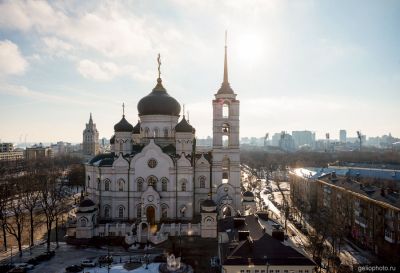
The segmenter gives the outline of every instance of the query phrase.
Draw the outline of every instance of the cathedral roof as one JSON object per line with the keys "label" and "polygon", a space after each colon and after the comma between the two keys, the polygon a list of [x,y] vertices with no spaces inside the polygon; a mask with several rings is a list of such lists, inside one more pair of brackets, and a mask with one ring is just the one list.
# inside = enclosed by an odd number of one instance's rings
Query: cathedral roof
{"label": "cathedral roof", "polygon": [[211,199],[207,199],[205,200],[200,204],[204,207],[215,207],[216,205],[216,203]]}
{"label": "cathedral roof", "polygon": [[134,126],[133,130],[133,134],[140,134],[140,121],[138,121],[138,123]]}
{"label": "cathedral roof", "polygon": [[246,197],[254,197],[254,195],[251,191],[247,191],[243,193],[243,196]]}
{"label": "cathedral roof", "polygon": [[116,124],[114,126],[114,131],[117,132],[132,132],[134,128],[125,118],[125,115],[123,115],[122,119]]}
{"label": "cathedral roof", "polygon": [[192,133],[194,129],[187,121],[185,118],[185,116],[184,115],[182,119],[175,127],[175,131],[178,132],[187,132]]}
{"label": "cathedral roof", "polygon": [[79,207],[88,207],[95,206],[95,203],[90,199],[84,199],[79,205]]}
{"label": "cathedral roof", "polygon": [[144,115],[160,115],[179,116],[181,108],[179,103],[177,102],[175,98],[171,97],[167,92],[165,88],[163,87],[161,78],[157,78],[157,84],[150,94],[142,98],[139,102],[137,106],[139,116]]}

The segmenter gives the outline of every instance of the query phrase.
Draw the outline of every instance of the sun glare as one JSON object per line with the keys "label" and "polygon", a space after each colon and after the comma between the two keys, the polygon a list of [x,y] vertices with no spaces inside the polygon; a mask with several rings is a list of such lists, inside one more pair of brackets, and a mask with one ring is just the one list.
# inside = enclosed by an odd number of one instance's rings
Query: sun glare
{"label": "sun glare", "polygon": [[239,61],[244,64],[251,65],[257,64],[266,54],[266,46],[261,36],[256,33],[245,33],[236,38],[238,39],[234,41],[232,46],[234,54],[238,57]]}

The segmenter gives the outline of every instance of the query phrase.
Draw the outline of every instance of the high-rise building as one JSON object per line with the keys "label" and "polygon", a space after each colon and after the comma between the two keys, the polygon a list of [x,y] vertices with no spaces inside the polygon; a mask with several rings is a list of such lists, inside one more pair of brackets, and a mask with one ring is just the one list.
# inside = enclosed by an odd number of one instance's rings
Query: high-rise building
{"label": "high-rise building", "polygon": [[339,139],[341,143],[346,143],[347,141],[347,131],[343,129],[339,131]]}
{"label": "high-rise building", "polygon": [[302,146],[307,145],[311,148],[314,147],[315,143],[315,135],[314,133],[310,131],[305,130],[303,131],[292,131],[292,136],[295,143],[295,145],[297,148]]}
{"label": "high-rise building", "polygon": [[84,131],[83,132],[83,155],[88,159],[98,154],[99,152],[99,134],[95,123],[93,123],[92,115],[90,112],[90,117],[89,121],[86,125],[86,127]]}

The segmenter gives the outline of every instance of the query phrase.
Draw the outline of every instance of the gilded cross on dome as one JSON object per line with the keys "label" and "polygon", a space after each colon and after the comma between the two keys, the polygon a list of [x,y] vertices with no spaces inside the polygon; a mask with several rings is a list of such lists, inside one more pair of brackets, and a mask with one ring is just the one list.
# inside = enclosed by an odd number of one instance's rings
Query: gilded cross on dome
{"label": "gilded cross on dome", "polygon": [[161,64],[161,59],[160,54],[159,52],[157,60],[158,64],[158,78],[160,78],[161,74],[160,68]]}

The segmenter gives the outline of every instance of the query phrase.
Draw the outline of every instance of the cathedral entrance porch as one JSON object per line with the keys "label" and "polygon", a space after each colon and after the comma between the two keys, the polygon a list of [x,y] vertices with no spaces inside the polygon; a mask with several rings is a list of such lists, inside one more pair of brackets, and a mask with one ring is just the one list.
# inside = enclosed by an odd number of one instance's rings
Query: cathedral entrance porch
{"label": "cathedral entrance porch", "polygon": [[156,220],[155,215],[155,207],[153,206],[148,206],[146,210],[146,215],[147,221],[151,226],[155,225]]}

